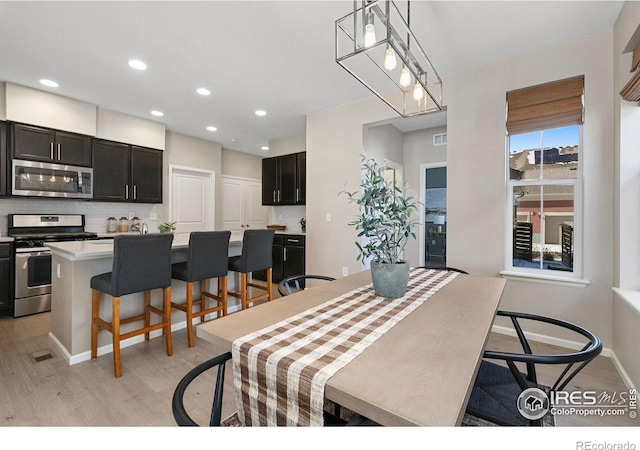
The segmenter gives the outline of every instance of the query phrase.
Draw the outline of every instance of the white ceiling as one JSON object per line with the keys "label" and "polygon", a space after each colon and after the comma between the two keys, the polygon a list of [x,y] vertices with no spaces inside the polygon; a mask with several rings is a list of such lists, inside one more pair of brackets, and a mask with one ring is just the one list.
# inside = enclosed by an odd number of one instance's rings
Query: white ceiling
{"label": "white ceiling", "polygon": [[[52,1],[48,2],[0,1],[0,80],[54,92],[114,110],[164,123],[168,129],[221,143],[222,147],[261,155],[260,147],[272,139],[304,132],[305,115],[372,95],[335,62],[334,21],[352,11],[353,1],[235,1],[146,1],[138,2]],[[608,1],[422,1],[411,1],[411,26],[440,76],[485,64],[613,26],[624,2]],[[405,131],[422,127],[421,120],[402,119],[395,126]],[[133,57],[147,62],[148,70],[139,73],[126,64]],[[46,88],[37,82],[43,77],[59,82],[60,88]],[[204,98],[195,93],[196,87],[208,87],[213,95]],[[166,115],[158,120],[149,114],[152,109],[162,110]],[[256,108],[268,111],[266,118],[253,115]],[[209,124],[219,129],[212,133],[205,129]]]}

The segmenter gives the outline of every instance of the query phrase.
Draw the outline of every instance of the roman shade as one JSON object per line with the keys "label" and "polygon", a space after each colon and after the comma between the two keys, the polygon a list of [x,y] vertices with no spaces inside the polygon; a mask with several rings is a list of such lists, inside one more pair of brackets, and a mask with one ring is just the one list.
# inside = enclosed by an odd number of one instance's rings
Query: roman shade
{"label": "roman shade", "polygon": [[584,75],[507,92],[507,130],[510,135],[546,129],[575,125],[581,125],[583,121],[583,105]]}
{"label": "roman shade", "polygon": [[638,43],[635,48],[633,52],[631,71],[632,73],[635,72],[634,74],[620,92],[620,94],[624,100],[638,102],[640,106],[640,70],[637,69],[640,64],[640,43]]}

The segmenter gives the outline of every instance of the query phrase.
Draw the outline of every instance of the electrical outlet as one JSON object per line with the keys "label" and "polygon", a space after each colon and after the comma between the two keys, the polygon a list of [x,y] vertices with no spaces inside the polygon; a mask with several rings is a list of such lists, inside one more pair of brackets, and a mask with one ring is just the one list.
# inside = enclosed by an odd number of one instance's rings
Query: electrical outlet
{"label": "electrical outlet", "polygon": [[156,220],[158,219],[157,214],[156,212],[151,212],[149,215],[149,220]]}
{"label": "electrical outlet", "polygon": [[344,276],[348,276],[348,268],[347,266],[343,266],[342,271],[342,275]]}
{"label": "electrical outlet", "polygon": [[129,220],[133,219],[134,215],[134,212],[129,212]]}
{"label": "electrical outlet", "polygon": [[56,267],[56,274],[58,279],[62,278],[61,277],[61,268],[60,264],[57,264]]}
{"label": "electrical outlet", "polygon": [[332,218],[332,216],[330,212],[327,212],[326,215],[326,220],[327,222],[331,222]]}

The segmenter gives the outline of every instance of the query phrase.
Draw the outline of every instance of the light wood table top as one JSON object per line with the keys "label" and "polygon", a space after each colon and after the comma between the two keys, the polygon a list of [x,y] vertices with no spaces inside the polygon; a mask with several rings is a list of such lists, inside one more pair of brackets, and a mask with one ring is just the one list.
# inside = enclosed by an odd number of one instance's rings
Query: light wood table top
{"label": "light wood table top", "polygon": [[[505,284],[505,279],[460,274],[328,380],[325,387],[325,397],[384,426],[455,426],[461,423],[482,355]],[[196,334],[203,339],[231,348],[234,340],[334,298],[370,282],[370,271],[365,271],[327,283],[199,325]]]}

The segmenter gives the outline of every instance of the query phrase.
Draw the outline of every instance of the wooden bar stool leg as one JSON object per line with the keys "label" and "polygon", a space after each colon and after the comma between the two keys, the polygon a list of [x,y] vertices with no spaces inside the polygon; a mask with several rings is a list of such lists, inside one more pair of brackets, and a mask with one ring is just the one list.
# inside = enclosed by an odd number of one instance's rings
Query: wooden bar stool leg
{"label": "wooden bar stool leg", "polygon": [[93,359],[97,357],[98,335],[98,325],[97,321],[99,317],[100,291],[93,289],[92,292],[92,311],[91,334],[91,358]]}
{"label": "wooden bar stool leg", "polygon": [[267,283],[267,293],[268,295],[267,300],[270,301],[272,300],[272,268],[268,268],[266,273]]}
{"label": "wooden bar stool leg", "polygon": [[248,292],[248,288],[247,273],[241,273],[241,304],[242,310],[246,310],[248,306],[247,302]]}
{"label": "wooden bar stool leg", "polygon": [[[228,312],[227,310],[228,306],[227,283],[228,279],[227,276],[218,277],[218,286],[223,288],[219,289],[219,297],[221,298],[222,306],[222,316],[226,316]],[[220,312],[217,312],[217,317],[220,318]]]}
{"label": "wooden bar stool leg", "polygon": [[171,323],[171,286],[163,289],[164,303],[164,315],[163,319],[165,324],[164,331],[168,356],[172,356],[172,346]]}
{"label": "wooden bar stool leg", "polygon": [[121,368],[120,338],[120,297],[112,297],[112,330],[113,353],[115,377],[117,378],[122,375]]}
{"label": "wooden bar stool leg", "polygon": [[200,315],[199,315],[201,324],[202,323],[204,323],[205,319],[204,314],[201,313],[206,309],[207,305],[208,306],[207,302],[207,298],[203,294],[206,290],[206,280],[201,280],[200,285]]}
{"label": "wooden bar stool leg", "polygon": [[[150,325],[150,303],[151,291],[145,291],[144,294],[144,325],[147,329]],[[145,334],[145,340],[148,341],[150,337],[150,335],[148,331]]]}
{"label": "wooden bar stool leg", "polygon": [[193,310],[192,312],[193,304],[193,282],[187,282],[186,285],[186,305],[185,303],[186,311],[187,328],[188,342],[188,347],[194,347],[193,328]]}

